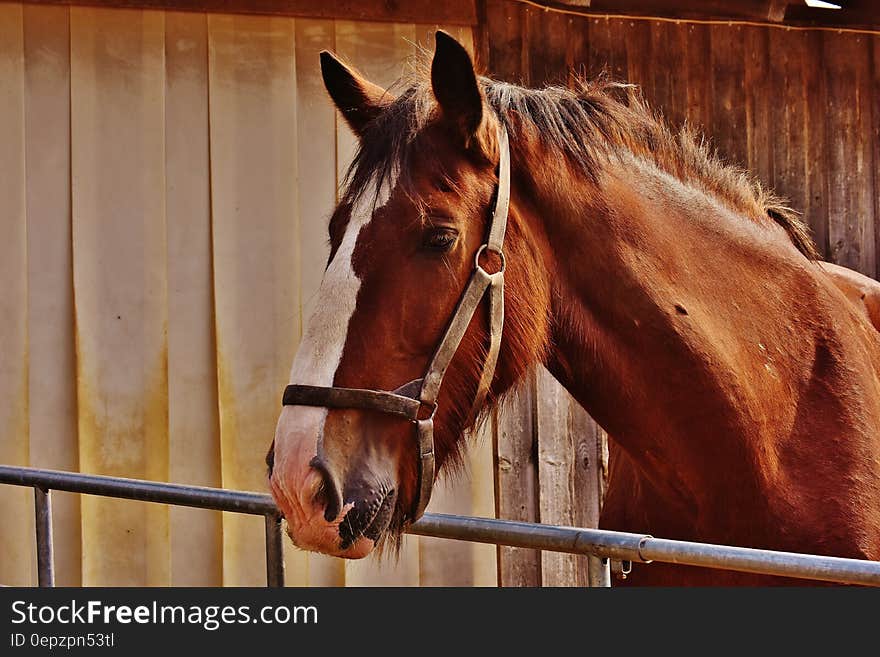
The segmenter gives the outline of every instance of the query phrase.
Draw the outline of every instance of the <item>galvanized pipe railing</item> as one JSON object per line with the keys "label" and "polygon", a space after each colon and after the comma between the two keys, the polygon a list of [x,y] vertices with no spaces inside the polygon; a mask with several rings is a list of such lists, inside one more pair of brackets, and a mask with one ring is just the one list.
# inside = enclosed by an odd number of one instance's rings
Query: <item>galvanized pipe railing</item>
{"label": "galvanized pipe railing", "polygon": [[51,508],[49,502],[49,491],[53,490],[197,508],[263,516],[265,521],[267,584],[271,587],[284,587],[281,516],[270,496],[251,492],[243,492],[203,487],[34,468],[0,465],[0,484],[6,484],[33,487],[35,491],[38,582],[40,586],[54,586],[53,550],[51,526]]}
{"label": "galvanized pipe railing", "polygon": [[[853,584],[880,586],[880,562],[864,560],[784,552],[655,538],[649,535],[596,529],[565,527],[482,518],[476,518],[439,514],[425,514],[421,520],[409,528],[411,534],[585,555],[605,559],[644,562],[657,561],[770,575]],[[41,586],[52,586],[52,551],[50,490],[57,490],[265,516],[266,524],[267,579],[270,586],[283,586],[282,537],[280,527],[280,515],[270,496],[256,493],[229,491],[219,489],[10,466],[0,466],[0,483],[34,487],[36,502],[39,582]]]}

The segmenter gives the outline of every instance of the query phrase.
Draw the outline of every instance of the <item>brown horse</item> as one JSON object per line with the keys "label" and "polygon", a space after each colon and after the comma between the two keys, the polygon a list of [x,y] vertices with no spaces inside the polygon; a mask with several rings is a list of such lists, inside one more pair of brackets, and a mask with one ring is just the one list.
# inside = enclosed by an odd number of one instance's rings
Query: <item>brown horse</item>
{"label": "brown horse", "polygon": [[[329,95],[361,141],[342,200],[329,222],[331,253],[317,307],[292,366],[291,384],[391,390],[422,375],[466,285],[492,213],[501,125],[509,134],[512,177],[506,256],[506,313],[500,355],[486,408],[497,402],[530,368],[542,363],[614,438],[613,461],[601,526],[673,538],[863,558],[880,559],[880,334],[872,325],[866,301],[877,285],[819,264],[806,228],[791,211],[741,172],[718,161],[688,131],[675,136],[629,86],[585,82],[575,91],[557,88],[530,90],[476,76],[468,53],[449,36],[439,32],[430,76],[417,76],[395,98],[323,52],[322,68]],[[372,410],[287,405],[282,411],[269,461],[271,489],[297,546],[354,559],[399,536],[411,518],[420,473],[411,422]],[[483,305],[471,323],[442,383],[435,418],[435,456],[439,468],[453,468],[459,461],[488,341],[488,313]],[[758,584],[782,581],[757,576],[655,564],[635,569],[628,583]]]}

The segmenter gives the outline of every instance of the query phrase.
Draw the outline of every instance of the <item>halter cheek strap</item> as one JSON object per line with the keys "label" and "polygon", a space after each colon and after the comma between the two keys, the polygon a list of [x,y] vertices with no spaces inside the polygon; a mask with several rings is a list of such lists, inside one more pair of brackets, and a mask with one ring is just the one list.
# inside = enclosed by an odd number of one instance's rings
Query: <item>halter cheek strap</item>
{"label": "halter cheek strap", "polygon": [[[482,408],[494,377],[500,348],[504,319],[504,273],[506,265],[503,252],[510,202],[510,156],[507,130],[501,125],[498,132],[499,154],[497,193],[486,242],[479,247],[474,256],[474,269],[423,377],[407,383],[393,391],[300,385],[292,384],[285,388],[282,405],[298,405],[331,408],[372,410],[406,418],[416,425],[419,471],[419,484],[411,518],[413,522],[422,516],[431,497],[435,475],[434,436],[433,425],[440,389],[447,370],[483,298],[488,296],[489,312],[489,344],[467,424],[474,421]],[[500,271],[488,273],[481,264],[481,258],[487,251],[497,254],[501,261]]]}

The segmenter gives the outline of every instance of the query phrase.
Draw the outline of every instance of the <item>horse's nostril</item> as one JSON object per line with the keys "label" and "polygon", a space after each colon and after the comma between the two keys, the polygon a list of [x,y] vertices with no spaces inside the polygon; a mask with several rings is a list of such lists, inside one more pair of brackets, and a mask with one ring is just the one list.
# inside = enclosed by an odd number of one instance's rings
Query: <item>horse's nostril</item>
{"label": "horse's nostril", "polygon": [[363,536],[377,542],[382,534],[388,527],[392,517],[396,501],[396,495],[394,489],[384,491],[378,491],[355,502],[353,507],[348,511],[339,527],[341,546],[344,550],[351,546],[359,537]]}
{"label": "horse's nostril", "polygon": [[268,477],[271,477],[273,472],[274,466],[274,452],[275,444],[274,438],[267,453],[265,459],[266,464],[268,468]]}
{"label": "horse's nostril", "polygon": [[316,502],[325,506],[324,516],[326,521],[331,522],[339,515],[342,505],[339,489],[327,466],[320,458],[316,456],[310,462],[310,466],[320,474],[322,480],[322,484],[315,497]]}

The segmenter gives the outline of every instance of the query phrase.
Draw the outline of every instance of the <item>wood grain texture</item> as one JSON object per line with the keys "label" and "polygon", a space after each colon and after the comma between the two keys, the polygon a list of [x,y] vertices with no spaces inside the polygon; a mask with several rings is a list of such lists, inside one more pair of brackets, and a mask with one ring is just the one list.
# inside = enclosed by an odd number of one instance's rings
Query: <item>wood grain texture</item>
{"label": "wood grain texture", "polygon": [[488,56],[487,65],[492,76],[513,83],[523,83],[525,79],[523,52],[529,47],[523,36],[524,13],[521,5],[503,0],[486,0],[487,23],[484,29],[487,30]]}
{"label": "wood grain texture", "polygon": [[589,22],[587,18],[569,16],[567,29],[566,62],[569,76],[568,80],[570,84],[574,82],[574,76],[586,77],[589,63]]}
{"label": "wood grain texture", "polygon": [[[577,470],[580,463],[576,446],[579,437],[574,434],[570,425],[571,405],[575,403],[546,369],[540,367],[536,374],[535,409],[535,425],[538,441],[539,516],[541,523],[569,526],[576,526],[577,508],[588,505],[582,491],[575,488]],[[581,585],[586,584],[587,562],[586,557],[545,551],[541,553],[541,582],[543,586],[570,586],[579,584],[579,571],[582,575]]]}
{"label": "wood grain texture", "polygon": [[769,46],[767,29],[749,26],[743,28],[745,64],[744,102],[746,110],[746,119],[745,134],[748,169],[766,186],[771,184],[771,171],[772,149],[774,132],[771,128],[770,117],[771,103],[767,100],[771,96],[770,77],[768,69]]}
{"label": "wood grain texture", "polygon": [[[804,138],[803,142],[805,171],[802,204],[794,209],[803,213],[803,217],[810,227],[819,253],[827,257],[829,249],[829,230],[827,196],[828,158],[826,144],[826,99],[822,40],[825,36],[820,32],[804,33],[804,52],[807,58],[802,65],[804,116]],[[880,140],[872,139],[875,145],[880,144]]]}
{"label": "wood grain texture", "polygon": [[472,25],[476,23],[475,0],[447,0],[443,2],[435,2],[431,0],[409,0],[405,2],[391,2],[387,0],[326,0],[319,2],[312,0],[29,0],[35,4],[89,6],[111,8],[146,9],[233,14],[242,14],[368,21],[433,22],[460,25]]}
{"label": "wood grain texture", "polygon": [[589,20],[589,37],[590,49],[588,75],[592,78],[604,74],[617,81],[626,81],[628,71],[626,41],[622,37],[628,22],[618,19],[594,18]]}
{"label": "wood grain texture", "polygon": [[872,65],[872,79],[869,94],[872,101],[872,124],[870,136],[873,147],[874,197],[875,269],[873,277],[880,280],[880,35],[876,35],[868,39],[871,45]]}
{"label": "wood grain texture", "polygon": [[627,81],[640,87],[643,95],[649,102],[653,102],[653,91],[650,24],[645,21],[627,21],[626,25],[627,35],[626,43],[627,55]]}
{"label": "wood grain texture", "polygon": [[[535,373],[530,373],[518,389],[511,395],[497,414],[495,420],[495,474],[496,518],[534,522],[539,520],[538,501],[539,497],[537,455],[538,448],[534,415]],[[498,585],[503,586],[539,586],[541,581],[540,573],[541,557],[539,551],[498,546]]]}
{"label": "wood grain texture", "polygon": [[771,34],[769,44],[770,84],[779,102],[771,102],[771,122],[774,132],[772,155],[772,187],[798,209],[804,208],[806,195],[805,129],[806,109],[803,71],[806,64],[806,43],[802,32],[777,31]]}
{"label": "wood grain texture", "polygon": [[870,93],[866,93],[873,83],[870,67],[868,40],[867,36],[826,33],[823,37],[828,119],[826,130],[828,181],[829,256],[837,263],[870,274],[876,272],[875,229],[875,200],[873,159],[874,149],[870,139],[872,102]]}
{"label": "wood grain texture", "polygon": [[[711,45],[701,56],[712,64],[708,70],[701,71],[703,78],[711,83],[711,97],[706,99],[711,109],[711,120],[703,124],[706,134],[710,136],[712,143],[724,160],[744,167],[748,165],[747,142],[741,138],[746,129],[745,82],[745,57],[743,49],[743,28],[739,26],[721,26],[713,25],[708,28]],[[689,60],[692,64],[700,55],[696,54]]]}
{"label": "wood grain texture", "polygon": [[687,117],[688,97],[688,80],[686,72],[687,60],[686,25],[663,22],[652,23],[650,28],[651,42],[651,58],[653,78],[653,102],[666,118],[672,128],[676,130],[683,125]]}
{"label": "wood grain texture", "polygon": [[[687,54],[686,60],[687,100],[685,111],[686,120],[698,132],[707,133],[712,125],[716,112],[716,102],[713,82],[717,75],[714,59],[712,55],[711,26],[694,24],[689,24],[684,29]],[[739,79],[739,89],[743,88]]]}
{"label": "wood grain texture", "polygon": [[568,17],[559,13],[544,13],[534,8],[528,8],[527,15],[529,42],[529,85],[535,87],[541,87],[553,85],[565,85],[567,81],[568,67],[567,57]]}

